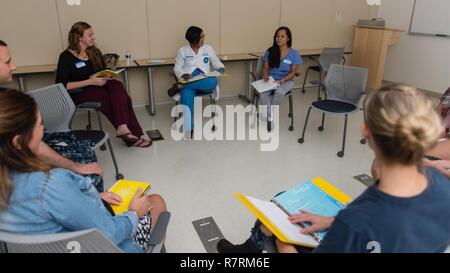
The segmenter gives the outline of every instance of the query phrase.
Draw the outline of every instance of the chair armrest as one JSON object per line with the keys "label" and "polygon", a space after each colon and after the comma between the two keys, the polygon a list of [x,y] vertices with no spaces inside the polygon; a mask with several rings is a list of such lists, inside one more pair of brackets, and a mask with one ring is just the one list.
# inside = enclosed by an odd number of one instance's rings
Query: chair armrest
{"label": "chair armrest", "polygon": [[67,90],[69,94],[72,94],[70,95],[74,94],[78,94],[84,91],[82,90],[84,89],[70,89],[72,90]]}
{"label": "chair armrest", "polygon": [[77,109],[84,110],[97,110],[101,107],[101,103],[99,102],[84,102],[86,103],[79,104],[77,107]]}
{"label": "chair armrest", "polygon": [[170,213],[170,212],[165,211],[160,214],[151,234],[150,240],[148,241],[148,245],[151,246],[156,246],[162,243],[164,240],[166,233],[171,214]]}
{"label": "chair armrest", "polygon": [[308,56],[309,59],[314,61],[319,62],[319,58],[315,56]]}

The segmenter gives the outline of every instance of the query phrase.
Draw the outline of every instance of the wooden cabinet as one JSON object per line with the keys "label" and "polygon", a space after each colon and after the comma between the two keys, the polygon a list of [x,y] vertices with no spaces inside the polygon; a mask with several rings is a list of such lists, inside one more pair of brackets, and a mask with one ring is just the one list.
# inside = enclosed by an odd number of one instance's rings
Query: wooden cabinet
{"label": "wooden cabinet", "polygon": [[393,29],[376,28],[360,26],[355,26],[356,29],[354,42],[352,60],[352,66],[368,68],[369,72],[368,87],[370,88],[377,89],[381,87],[384,74],[384,69],[388,48],[400,41],[400,36],[402,31]]}

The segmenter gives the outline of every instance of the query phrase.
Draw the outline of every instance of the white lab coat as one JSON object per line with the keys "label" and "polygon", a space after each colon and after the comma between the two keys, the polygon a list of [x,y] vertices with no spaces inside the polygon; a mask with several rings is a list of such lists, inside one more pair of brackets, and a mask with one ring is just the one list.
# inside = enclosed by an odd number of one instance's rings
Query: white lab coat
{"label": "white lab coat", "polygon": [[[197,55],[190,46],[191,45],[186,45],[180,48],[175,61],[174,72],[177,78],[180,79],[183,74],[192,74],[196,69],[200,69],[206,74],[211,72],[211,65],[215,71],[216,70],[225,67],[215,53],[213,49],[210,45],[206,44],[200,48]],[[215,99],[218,99],[220,93],[218,85],[215,91]],[[178,96],[173,98],[178,100]]]}

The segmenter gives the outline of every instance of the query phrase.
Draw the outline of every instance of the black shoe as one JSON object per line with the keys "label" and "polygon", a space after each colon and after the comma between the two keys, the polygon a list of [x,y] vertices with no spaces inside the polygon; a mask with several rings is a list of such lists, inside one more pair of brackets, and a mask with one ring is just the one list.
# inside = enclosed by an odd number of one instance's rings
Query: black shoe
{"label": "black shoe", "polygon": [[169,96],[172,97],[176,95],[180,90],[179,88],[179,84],[177,83],[175,83],[169,90],[168,88],[168,92],[167,90]]}
{"label": "black shoe", "polygon": [[272,130],[272,122],[268,120],[267,123],[267,131],[270,133]]}
{"label": "black shoe", "polygon": [[227,240],[225,239],[220,240],[217,245],[217,249],[218,253],[261,253],[262,251],[257,248],[254,244],[250,238],[242,244],[240,245],[234,245]]}

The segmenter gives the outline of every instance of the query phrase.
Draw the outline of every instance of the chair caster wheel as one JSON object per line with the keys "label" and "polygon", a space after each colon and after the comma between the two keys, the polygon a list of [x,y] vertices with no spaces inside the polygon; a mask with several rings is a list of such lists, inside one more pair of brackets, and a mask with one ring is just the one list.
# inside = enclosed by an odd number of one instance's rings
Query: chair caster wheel
{"label": "chair caster wheel", "polygon": [[119,180],[125,179],[124,178],[124,176],[123,175],[119,173],[119,174],[116,175],[116,179]]}
{"label": "chair caster wheel", "polygon": [[86,128],[87,130],[91,130],[93,128],[89,125],[87,125]]}
{"label": "chair caster wheel", "polygon": [[359,142],[363,145],[365,145],[367,142],[367,140],[365,139],[363,139]]}
{"label": "chair caster wheel", "polygon": [[101,151],[106,151],[106,149],[107,149],[105,145],[102,145],[100,148]]}
{"label": "chair caster wheel", "polygon": [[289,128],[289,131],[293,131],[294,129],[293,125],[292,127],[291,125]]}
{"label": "chair caster wheel", "polygon": [[319,128],[318,126],[318,131],[321,131],[321,133],[324,129],[324,127],[320,126]]}
{"label": "chair caster wheel", "polygon": [[216,130],[216,126],[214,126],[216,125],[212,126],[212,131],[215,132]]}
{"label": "chair caster wheel", "polygon": [[306,93],[305,89],[302,89],[302,93]]}
{"label": "chair caster wheel", "polygon": [[304,139],[302,138],[301,137],[298,141],[298,143],[303,144],[304,143]]}
{"label": "chair caster wheel", "polygon": [[342,152],[338,152],[337,155],[339,158],[343,158],[344,156],[344,152],[340,151]]}

